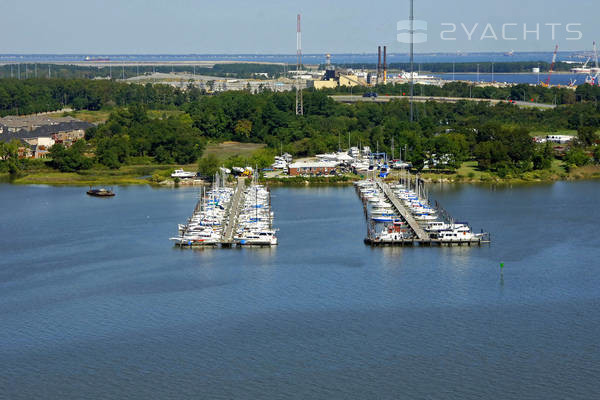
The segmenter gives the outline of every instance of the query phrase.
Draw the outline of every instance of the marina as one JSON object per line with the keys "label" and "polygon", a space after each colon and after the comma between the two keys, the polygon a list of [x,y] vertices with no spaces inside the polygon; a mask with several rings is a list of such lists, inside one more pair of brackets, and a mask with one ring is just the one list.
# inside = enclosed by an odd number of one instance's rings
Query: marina
{"label": "marina", "polygon": [[[367,233],[364,243],[373,246],[454,246],[480,246],[491,242],[489,233],[474,233],[468,222],[457,222],[435,201],[435,207],[431,205],[424,181],[406,171],[398,182],[387,182],[380,177],[372,177],[353,183],[362,202],[367,223]],[[193,214],[186,223],[178,226],[178,236],[169,239],[179,248],[211,247],[276,246],[278,242],[277,231],[273,226],[274,213],[271,209],[271,193],[267,187],[258,183],[257,173],[248,187],[246,177],[238,177],[235,186],[226,183],[225,175],[217,175],[211,189],[206,192],[203,188]]]}
{"label": "marina", "polygon": [[367,235],[365,239],[365,244],[376,246],[386,245],[409,246],[417,245],[426,246],[445,246],[462,245],[466,246],[481,245],[490,243],[490,234],[482,232],[474,234],[468,223],[456,221],[436,203],[435,207],[431,206],[424,184],[416,175],[413,182],[411,175],[407,174],[397,183],[389,184],[380,178],[373,178],[355,182],[356,190],[363,203],[365,215],[367,219]]}
{"label": "marina", "polygon": [[177,247],[184,248],[205,247],[209,246],[227,248],[239,246],[272,246],[277,245],[276,231],[273,227],[274,214],[271,210],[270,197],[270,191],[264,186],[258,184],[255,178],[249,187],[246,187],[246,180],[242,177],[238,178],[235,188],[225,185],[225,179],[217,177],[212,188],[206,192],[202,192],[193,214],[186,223],[178,226],[179,235],[171,239]]}

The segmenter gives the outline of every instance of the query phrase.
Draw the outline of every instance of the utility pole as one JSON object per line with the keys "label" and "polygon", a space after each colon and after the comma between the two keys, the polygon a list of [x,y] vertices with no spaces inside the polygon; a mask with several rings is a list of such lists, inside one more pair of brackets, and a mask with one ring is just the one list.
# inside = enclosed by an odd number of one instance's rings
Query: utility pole
{"label": "utility pole", "polygon": [[452,80],[454,83],[455,79],[455,60],[453,60],[453,65]]}
{"label": "utility pole", "polygon": [[296,115],[304,115],[303,104],[303,96],[302,91],[300,87],[300,74],[299,76],[302,60],[301,32],[301,16],[299,13],[297,16],[297,55],[296,78]]}
{"label": "utility pole", "polygon": [[410,0],[410,74],[411,72],[410,81],[410,122],[414,122],[414,107],[413,103],[414,99],[414,0]]}

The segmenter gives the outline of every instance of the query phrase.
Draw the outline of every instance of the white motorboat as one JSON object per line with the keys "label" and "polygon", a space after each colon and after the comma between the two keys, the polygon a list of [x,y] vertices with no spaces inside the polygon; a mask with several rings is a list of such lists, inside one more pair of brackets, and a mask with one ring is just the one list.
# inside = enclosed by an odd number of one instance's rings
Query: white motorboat
{"label": "white motorboat", "polygon": [[453,229],[443,230],[438,232],[438,239],[443,242],[458,242],[465,241],[463,242],[471,241],[479,239],[481,235],[474,234],[468,226],[464,226],[458,227],[454,227]]}
{"label": "white motorboat", "polygon": [[196,177],[196,173],[192,172],[187,172],[182,169],[176,169],[171,175],[172,178],[178,178],[183,179],[188,178],[192,178]]}
{"label": "white motorboat", "polygon": [[241,244],[239,245],[270,246],[277,245],[278,243],[277,237],[275,235],[275,231],[263,230],[264,231],[251,232],[245,233],[235,238],[236,243]]}

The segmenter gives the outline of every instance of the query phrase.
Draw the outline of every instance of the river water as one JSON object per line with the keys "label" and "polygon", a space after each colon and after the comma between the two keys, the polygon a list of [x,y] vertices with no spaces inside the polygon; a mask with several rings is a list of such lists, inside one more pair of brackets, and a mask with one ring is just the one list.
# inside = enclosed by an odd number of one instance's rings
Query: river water
{"label": "river water", "polygon": [[[193,189],[156,189],[148,187],[118,187],[115,199],[87,198],[84,188],[0,185],[0,398],[5,399],[138,399],[161,398],[186,399],[350,399],[485,399],[600,399],[600,239],[598,235],[600,182],[557,183],[545,185],[502,187],[455,186],[431,187],[432,193],[455,217],[492,232],[493,245],[485,247],[423,248],[369,248],[362,243],[367,230],[360,201],[351,187],[274,188],[272,200],[281,245],[273,249],[212,249],[195,251],[175,250],[167,240],[192,211],[198,193]],[[506,264],[502,276],[498,264]]]}
{"label": "river water", "polygon": [[[545,73],[540,74],[534,73],[498,73],[494,74],[488,73],[458,73],[454,74],[450,73],[442,73],[440,74],[431,74],[434,76],[442,79],[446,81],[452,81],[489,82],[493,82],[515,84],[526,84],[535,85],[546,82],[549,74]],[[567,86],[571,84],[579,85],[586,83],[586,75],[565,73],[556,73],[551,76],[550,85],[556,85]]]}

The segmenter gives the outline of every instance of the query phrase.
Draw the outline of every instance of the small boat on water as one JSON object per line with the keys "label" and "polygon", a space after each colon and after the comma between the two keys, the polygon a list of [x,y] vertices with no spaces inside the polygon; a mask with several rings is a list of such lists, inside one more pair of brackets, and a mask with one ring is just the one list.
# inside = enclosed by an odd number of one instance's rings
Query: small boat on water
{"label": "small boat on water", "polygon": [[87,192],[88,195],[96,197],[111,197],[115,196],[115,193],[111,190],[103,188],[98,189],[94,189],[90,188]]}

